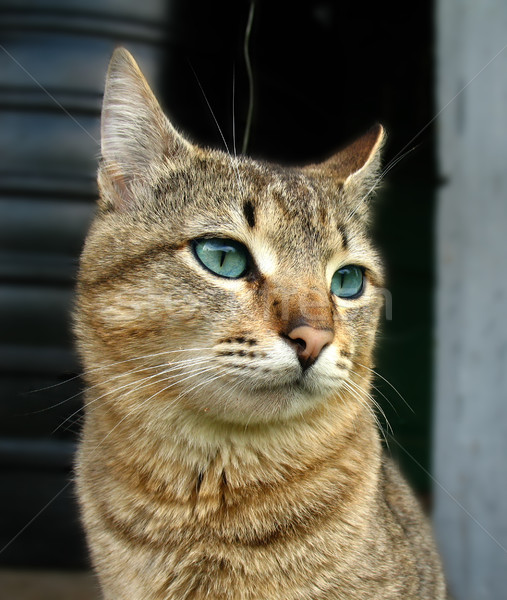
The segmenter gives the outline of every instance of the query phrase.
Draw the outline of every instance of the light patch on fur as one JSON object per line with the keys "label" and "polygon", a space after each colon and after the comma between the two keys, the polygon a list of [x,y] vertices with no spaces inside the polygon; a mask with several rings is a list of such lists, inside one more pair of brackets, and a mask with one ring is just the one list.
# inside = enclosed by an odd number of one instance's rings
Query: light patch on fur
{"label": "light patch on fur", "polygon": [[256,236],[252,236],[249,240],[248,246],[257,265],[261,274],[265,276],[270,277],[276,273],[278,265],[276,257],[276,254],[265,240]]}

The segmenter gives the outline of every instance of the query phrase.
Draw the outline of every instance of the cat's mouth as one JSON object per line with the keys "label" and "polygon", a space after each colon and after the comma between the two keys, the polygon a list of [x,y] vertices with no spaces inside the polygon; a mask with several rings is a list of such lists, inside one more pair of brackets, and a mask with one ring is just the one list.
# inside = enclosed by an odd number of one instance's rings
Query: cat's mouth
{"label": "cat's mouth", "polygon": [[305,370],[303,370],[294,381],[292,384],[292,386],[298,389],[305,389],[309,387],[310,379],[313,379],[312,376],[309,371]]}
{"label": "cat's mouth", "polygon": [[320,377],[316,377],[315,373],[311,370],[303,370],[293,378],[283,382],[274,382],[262,384],[254,389],[253,393],[259,392],[264,393],[284,394],[289,395],[295,394],[299,396],[304,395],[309,397],[318,396],[331,392],[341,386],[339,381],[332,382]]}

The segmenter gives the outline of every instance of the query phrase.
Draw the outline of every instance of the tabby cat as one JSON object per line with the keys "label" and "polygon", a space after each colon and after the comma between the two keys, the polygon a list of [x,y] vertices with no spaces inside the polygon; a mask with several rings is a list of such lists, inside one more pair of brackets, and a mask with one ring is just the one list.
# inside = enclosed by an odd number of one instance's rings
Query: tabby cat
{"label": "tabby cat", "polygon": [[86,417],[77,462],[78,493],[92,557],[106,600],[228,599],[232,600],[445,599],[445,586],[429,528],[409,490],[390,460],[383,455],[370,390],[372,354],[382,302],[382,267],[368,236],[370,195],[377,179],[384,130],[379,125],[324,163],[298,168],[281,167],[194,146],[181,136],[167,120],[129,52],[117,49],[109,67],[103,107],[99,207],[82,255],[75,326],[87,384]]}

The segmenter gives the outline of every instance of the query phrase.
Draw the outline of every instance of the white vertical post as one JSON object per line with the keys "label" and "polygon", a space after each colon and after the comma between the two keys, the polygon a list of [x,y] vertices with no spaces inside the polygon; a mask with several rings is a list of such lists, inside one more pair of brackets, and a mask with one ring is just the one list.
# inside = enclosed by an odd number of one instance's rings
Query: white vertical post
{"label": "white vertical post", "polygon": [[503,0],[437,0],[437,110],[443,110],[438,118],[438,159],[443,182],[438,198],[437,227],[436,380],[434,471],[435,479],[435,527],[452,592],[457,600],[500,600],[507,597],[507,2]]}

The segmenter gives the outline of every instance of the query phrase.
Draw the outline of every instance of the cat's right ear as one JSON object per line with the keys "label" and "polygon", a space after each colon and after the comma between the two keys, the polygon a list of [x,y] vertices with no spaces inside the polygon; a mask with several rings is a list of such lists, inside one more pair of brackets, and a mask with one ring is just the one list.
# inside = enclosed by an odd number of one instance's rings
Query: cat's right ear
{"label": "cat's right ear", "polygon": [[117,48],[114,53],[109,64],[103,102],[101,128],[101,153],[102,157],[99,173],[99,184],[102,194],[102,201],[106,208],[118,210],[128,210],[136,205],[139,200],[140,188],[156,180],[161,170],[186,158],[192,147],[169,123],[141,71],[130,53],[123,48]]}

